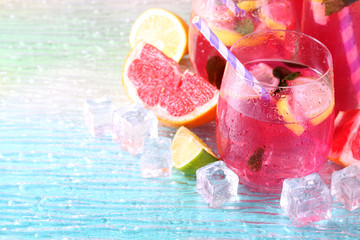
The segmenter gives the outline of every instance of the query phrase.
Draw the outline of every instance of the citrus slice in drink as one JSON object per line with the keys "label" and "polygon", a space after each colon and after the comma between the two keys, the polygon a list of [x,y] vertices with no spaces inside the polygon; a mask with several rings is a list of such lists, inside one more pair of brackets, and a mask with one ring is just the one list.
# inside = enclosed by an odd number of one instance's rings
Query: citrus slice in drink
{"label": "citrus slice in drink", "polygon": [[353,109],[355,110],[341,111],[339,112],[335,120],[335,126],[332,145],[329,155],[329,159],[338,164],[345,167],[352,165],[358,165],[360,168],[360,109]]}
{"label": "citrus slice in drink", "polygon": [[122,79],[124,88],[129,97],[134,101],[142,104],[147,108],[153,111],[161,122],[166,125],[176,127],[181,126],[194,127],[199,126],[215,118],[216,113],[216,109],[219,92],[217,88],[201,77],[187,70],[182,74],[178,63],[170,58],[153,46],[143,41],[141,41],[131,50],[124,64],[123,68]]}
{"label": "citrus slice in drink", "polygon": [[315,78],[307,77],[299,77],[294,80],[289,82],[289,86],[294,86],[292,89],[292,95],[291,104],[296,112],[302,112],[306,119],[310,121],[315,126],[319,124],[325,120],[333,111],[334,107],[334,99],[333,94],[330,87],[324,81],[316,80]]}
{"label": "citrus slice in drink", "polygon": [[304,122],[308,121],[315,126],[319,124],[329,117],[332,113],[334,108],[334,98],[331,89],[324,81],[320,81],[310,77],[299,77],[294,80],[288,81],[290,88],[291,92],[288,92],[285,98],[280,98],[277,103],[277,108],[279,113],[288,124],[285,125],[297,135],[301,135],[305,130]]}
{"label": "citrus slice in drink", "polygon": [[229,47],[233,45],[233,43],[234,43],[244,35],[241,35],[241,34],[228,29],[223,28],[215,27],[210,26],[210,28],[219,39],[219,40],[227,46]]}
{"label": "citrus slice in drink", "polygon": [[187,128],[182,126],[178,129],[173,138],[171,147],[172,151],[172,159],[174,168],[178,169],[188,175],[192,175],[196,174],[196,170],[210,163],[219,160],[209,147],[195,134]]}
{"label": "citrus slice in drink", "polygon": [[157,48],[171,58],[178,62],[187,52],[188,26],[186,22],[182,18],[171,12],[164,9],[156,8],[151,8],[142,13],[135,21],[131,28],[130,37],[130,44],[132,48],[141,40],[143,40]]}
{"label": "citrus slice in drink", "polygon": [[261,5],[261,1],[245,0],[246,1],[241,1],[236,5],[241,9],[247,11],[245,12],[250,12],[260,7]]}
{"label": "citrus slice in drink", "polygon": [[293,110],[290,104],[289,103],[288,98],[280,98],[277,102],[277,108],[278,112],[282,117],[285,122],[287,123],[284,125],[294,133],[299,136],[305,131],[305,127],[298,121],[294,115]]}

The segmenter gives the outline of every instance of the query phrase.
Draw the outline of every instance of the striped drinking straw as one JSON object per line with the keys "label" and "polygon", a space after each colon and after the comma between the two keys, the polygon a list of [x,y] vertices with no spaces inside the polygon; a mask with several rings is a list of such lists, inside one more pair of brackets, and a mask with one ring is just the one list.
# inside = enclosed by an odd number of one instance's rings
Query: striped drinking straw
{"label": "striped drinking straw", "polygon": [[245,10],[240,9],[237,5],[233,0],[221,0],[224,5],[238,17],[242,17],[245,16]]}
{"label": "striped drinking straw", "polygon": [[346,57],[350,70],[351,77],[350,77],[357,94],[357,102],[360,103],[360,62],[359,53],[356,44],[356,40],[354,37],[354,30],[355,26],[354,26],[349,12],[349,8],[346,7],[340,11],[338,15],[339,17],[341,34],[345,50]]}
{"label": "striped drinking straw", "polygon": [[254,90],[261,98],[261,99],[266,101],[270,101],[270,94],[263,88],[262,88],[260,84],[253,76],[244,66],[231,52],[218,38],[202,20],[199,16],[196,16],[191,20],[194,25],[204,36],[210,43],[232,66],[235,70]]}

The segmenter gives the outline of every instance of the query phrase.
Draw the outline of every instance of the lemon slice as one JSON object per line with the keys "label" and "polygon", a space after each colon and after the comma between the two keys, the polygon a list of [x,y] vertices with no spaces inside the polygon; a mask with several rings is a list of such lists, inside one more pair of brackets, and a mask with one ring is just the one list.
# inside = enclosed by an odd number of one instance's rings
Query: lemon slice
{"label": "lemon slice", "polygon": [[286,30],[286,26],[284,24],[277,22],[274,20],[268,17],[266,17],[265,16],[264,21],[267,27],[271,29],[275,29]]}
{"label": "lemon slice", "polygon": [[303,133],[305,129],[304,126],[300,125],[296,120],[292,113],[291,113],[287,98],[280,98],[277,102],[277,109],[279,113],[283,118],[286,123],[285,126],[297,135],[299,136]]}
{"label": "lemon slice", "polygon": [[260,7],[262,3],[260,2],[262,1],[248,0],[244,0],[246,1],[242,1],[238,3],[237,2],[237,6],[241,9],[247,11],[245,12],[250,12]]}
{"label": "lemon slice", "polygon": [[164,9],[156,8],[151,8],[142,13],[135,21],[131,29],[130,36],[130,44],[132,48],[141,40],[142,40],[154,46],[168,56],[178,62],[179,62],[187,52],[188,26],[182,18],[171,12]]}
{"label": "lemon slice", "polygon": [[319,124],[325,120],[333,111],[334,107],[334,100],[333,93],[330,86],[329,86],[323,81],[316,81],[316,78],[306,77],[299,77],[292,81],[292,84],[298,85],[299,84],[305,84],[302,86],[298,86],[293,89],[293,100],[295,100],[294,105],[297,105],[301,107],[300,109],[303,115],[309,120],[311,124],[315,126]]}
{"label": "lemon slice", "polygon": [[315,126],[319,124],[325,120],[333,111],[335,103],[333,100],[332,102],[328,108],[318,116],[311,119],[310,122]]}
{"label": "lemon slice", "polygon": [[[316,78],[306,77],[299,77],[290,82],[293,87],[292,91],[292,95],[288,97],[279,99],[277,102],[277,109],[279,113],[287,123],[285,126],[292,130],[296,135],[301,135],[305,129],[296,119],[306,118],[311,124],[315,126],[321,123],[332,114],[334,107],[334,102],[333,93],[330,86],[328,86],[324,81],[316,81]],[[295,117],[293,113],[300,113],[301,117]]]}
{"label": "lemon slice", "polygon": [[211,150],[203,141],[187,128],[182,126],[177,131],[173,139],[172,144],[172,161],[174,168],[178,169],[188,175],[196,175],[196,170],[210,163],[219,160],[216,156]]}
{"label": "lemon slice", "polygon": [[222,42],[227,46],[229,47],[233,45],[236,41],[242,37],[243,35],[227,29],[215,27],[210,26],[210,28],[219,39]]}

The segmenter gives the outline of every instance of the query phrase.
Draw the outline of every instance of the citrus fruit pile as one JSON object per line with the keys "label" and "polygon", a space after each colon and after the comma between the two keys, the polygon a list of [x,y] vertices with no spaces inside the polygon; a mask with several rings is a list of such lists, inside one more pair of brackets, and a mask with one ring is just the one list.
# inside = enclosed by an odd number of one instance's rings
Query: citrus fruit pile
{"label": "citrus fruit pile", "polygon": [[343,111],[339,112],[335,120],[335,126],[333,142],[330,150],[329,159],[336,163],[337,163],[344,167],[352,165],[356,165],[360,167],[360,109],[355,109],[353,110]]}
{"label": "citrus fruit pile", "polygon": [[216,114],[216,109],[219,93],[217,88],[201,77],[187,70],[182,72],[178,63],[187,52],[188,27],[184,20],[175,14],[163,9],[155,8],[144,11],[135,21],[130,32],[130,42],[131,50],[123,64],[122,80],[125,91],[132,101],[137,102],[154,112],[162,124],[173,127],[179,127],[172,141],[173,166],[186,174],[194,175],[197,169],[219,159],[205,143],[186,127],[196,127],[204,124],[214,119]]}
{"label": "citrus fruit pile", "polygon": [[153,111],[161,122],[168,126],[177,127],[181,126],[194,127],[199,126],[215,118],[219,91],[207,81],[199,76],[187,70],[183,73],[180,69],[178,62],[187,51],[187,25],[180,17],[166,10],[156,8],[147,10],[138,17],[133,25],[130,35],[130,43],[132,48],[124,63],[122,77],[123,85],[126,92],[133,101],[141,103],[147,108]]}

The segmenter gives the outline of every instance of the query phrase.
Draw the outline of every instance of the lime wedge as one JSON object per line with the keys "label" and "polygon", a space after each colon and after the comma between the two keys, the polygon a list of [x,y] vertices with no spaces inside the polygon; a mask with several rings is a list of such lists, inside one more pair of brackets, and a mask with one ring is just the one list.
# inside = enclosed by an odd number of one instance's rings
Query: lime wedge
{"label": "lime wedge", "polygon": [[174,168],[178,169],[188,175],[196,175],[196,170],[210,163],[219,160],[216,156],[212,151],[203,141],[187,128],[182,126],[176,132],[172,142],[172,152],[173,164]]}

